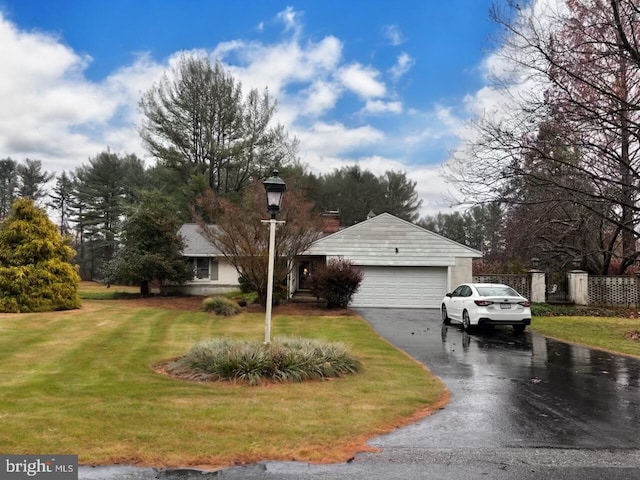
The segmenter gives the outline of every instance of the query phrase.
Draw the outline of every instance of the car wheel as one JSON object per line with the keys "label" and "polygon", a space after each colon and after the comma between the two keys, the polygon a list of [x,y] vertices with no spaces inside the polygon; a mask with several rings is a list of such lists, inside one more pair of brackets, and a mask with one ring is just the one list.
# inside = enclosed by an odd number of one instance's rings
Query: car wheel
{"label": "car wheel", "polygon": [[513,330],[514,328],[515,333],[522,333],[525,331],[526,327],[526,325],[513,325]]}
{"label": "car wheel", "polygon": [[472,327],[471,327],[469,315],[467,310],[464,310],[463,313],[463,323],[462,321],[463,330],[467,331],[467,332],[471,330]]}
{"label": "car wheel", "polygon": [[445,325],[449,325],[451,322],[450,317],[449,319],[447,309],[445,305],[442,305],[441,311],[442,315],[442,320]]}

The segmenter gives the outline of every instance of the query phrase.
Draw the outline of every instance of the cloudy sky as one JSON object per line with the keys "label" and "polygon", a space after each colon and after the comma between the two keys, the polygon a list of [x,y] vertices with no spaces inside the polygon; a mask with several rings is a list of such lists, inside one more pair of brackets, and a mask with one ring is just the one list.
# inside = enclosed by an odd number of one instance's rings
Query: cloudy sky
{"label": "cloudy sky", "polygon": [[314,173],[325,173],[343,165],[357,164],[379,175],[390,169],[407,171],[424,202],[422,215],[448,210],[447,186],[440,176],[440,168],[457,144],[457,136],[472,113],[482,110],[487,99],[487,66],[491,61],[491,36],[495,28],[487,16],[492,0],[450,0],[443,2],[424,0],[335,0],[282,2],[253,0],[0,0],[0,158],[40,158],[48,171],[71,170],[107,148],[119,153],[134,153],[153,163],[141,145],[136,126],[140,121],[138,102],[141,93],[149,89],[183,52],[200,51],[221,62],[242,81],[244,89],[267,87],[279,104],[278,118],[300,141],[300,158]]}

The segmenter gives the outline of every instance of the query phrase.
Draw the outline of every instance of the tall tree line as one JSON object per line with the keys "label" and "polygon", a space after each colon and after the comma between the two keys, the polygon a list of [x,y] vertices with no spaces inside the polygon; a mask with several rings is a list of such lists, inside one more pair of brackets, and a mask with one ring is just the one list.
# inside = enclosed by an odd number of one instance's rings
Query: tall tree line
{"label": "tall tree line", "polygon": [[217,62],[213,64],[205,57],[185,55],[164,78],[141,96],[140,107],[144,117],[140,132],[144,145],[156,161],[147,167],[136,155],[120,154],[105,150],[71,171],[59,173],[48,192],[46,187],[53,175],[42,170],[41,162],[28,159],[21,163],[10,159],[0,160],[0,220],[15,199],[25,195],[45,205],[56,214],[61,234],[71,235],[82,278],[98,278],[123,246],[123,225],[128,215],[146,194],[152,191],[166,198],[180,215],[179,221],[193,221],[192,215],[200,199],[211,193],[227,202],[241,202],[248,188],[278,168],[291,190],[298,190],[301,196],[314,204],[316,211],[339,210],[343,226],[347,226],[366,219],[369,213],[388,212],[410,221],[418,221],[421,203],[415,190],[416,184],[400,171],[389,171],[379,177],[357,166],[338,169],[328,174],[315,176],[297,160],[297,139],[293,138],[274,119],[277,105],[266,90],[243,92],[241,84]]}

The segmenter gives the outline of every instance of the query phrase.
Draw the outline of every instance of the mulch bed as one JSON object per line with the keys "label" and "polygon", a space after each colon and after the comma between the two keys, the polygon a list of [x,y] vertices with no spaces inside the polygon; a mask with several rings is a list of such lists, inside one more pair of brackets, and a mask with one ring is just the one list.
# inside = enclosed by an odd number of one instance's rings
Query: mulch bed
{"label": "mulch bed", "polygon": [[624,336],[625,336],[626,339],[631,340],[640,341],[640,331],[636,330],[634,331],[626,332]]}
{"label": "mulch bed", "polygon": [[[187,311],[202,311],[202,301],[207,297],[195,296],[152,296],[143,298],[118,300],[121,303],[130,305],[133,307],[144,307],[163,308]],[[293,315],[316,316],[353,316],[357,314],[349,309],[334,309],[330,310],[320,304],[312,303],[290,303],[284,305],[274,306],[272,313],[275,315]],[[249,313],[265,313],[265,308],[258,304],[252,304],[242,309]]]}

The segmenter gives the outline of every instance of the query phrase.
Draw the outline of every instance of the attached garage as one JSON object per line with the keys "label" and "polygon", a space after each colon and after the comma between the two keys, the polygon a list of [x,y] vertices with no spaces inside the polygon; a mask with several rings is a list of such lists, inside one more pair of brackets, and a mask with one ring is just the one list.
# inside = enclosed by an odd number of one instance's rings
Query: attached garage
{"label": "attached garage", "polygon": [[[459,284],[472,281],[472,259],[482,256],[480,252],[445,238],[423,228],[387,213],[384,213],[327,236],[315,242],[299,260],[299,265],[312,265],[318,261],[325,262],[335,258],[345,258],[364,271],[364,279],[350,306],[357,307],[432,308],[438,308],[444,295]],[[289,291],[294,291],[303,283],[294,277]]]}
{"label": "attached garage", "polygon": [[411,267],[366,266],[360,267],[364,273],[364,279],[352,302],[353,307],[386,307],[409,308],[438,308],[442,299],[447,291],[447,267]]}

